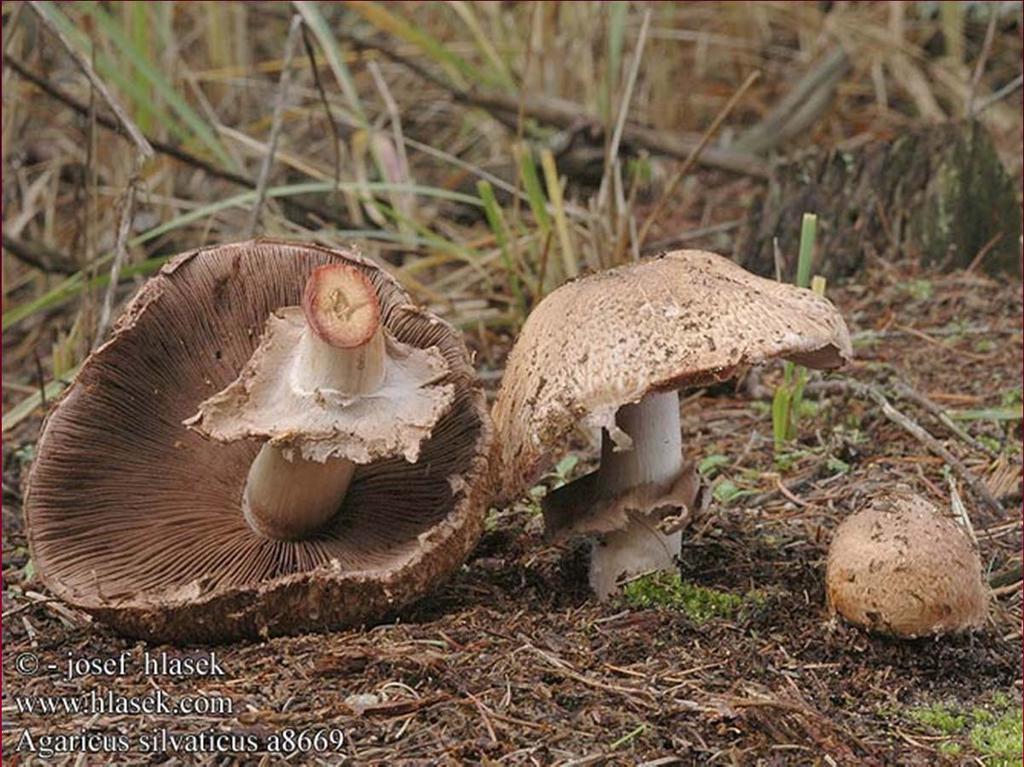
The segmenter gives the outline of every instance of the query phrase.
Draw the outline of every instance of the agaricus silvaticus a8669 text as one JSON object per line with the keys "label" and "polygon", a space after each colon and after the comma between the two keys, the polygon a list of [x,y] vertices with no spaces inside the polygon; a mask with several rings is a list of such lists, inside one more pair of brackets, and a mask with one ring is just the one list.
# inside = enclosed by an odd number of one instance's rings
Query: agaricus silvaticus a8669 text
{"label": "agaricus silvaticus a8669 text", "polygon": [[422,595],[460,564],[481,534],[489,421],[462,336],[445,322],[414,306],[399,285],[379,267],[351,252],[269,239],[201,249],[177,257],[142,288],[118,321],[113,337],[87,359],[73,384],[47,419],[25,496],[27,529],[36,568],[54,593],[130,635],[175,642],[203,642],[332,628],[375,620]]}
{"label": "agaricus silvaticus a8669 text", "polygon": [[908,491],[894,491],[877,498],[870,505],[846,518],[837,528],[829,550],[826,575],[828,605],[853,624],[877,632],[907,638],[960,632],[981,626],[987,617],[990,598],[978,551],[958,523],[943,514],[929,501]]}
{"label": "agaricus silvaticus a8669 text", "polygon": [[847,326],[831,302],[811,291],[754,276],[724,257],[701,251],[676,251],[651,260],[597,273],[566,284],[548,295],[530,314],[510,355],[493,413],[496,432],[492,461],[494,493],[500,500],[518,498],[562,455],[577,424],[602,431],[601,469],[548,494],[543,504],[547,532],[555,539],[585,535],[593,540],[589,583],[602,599],[616,592],[623,576],[673,568],[680,550],[681,530],[691,513],[698,490],[696,471],[684,458],[677,390],[728,380],[752,365],[778,356],[813,368],[838,368],[852,356]]}

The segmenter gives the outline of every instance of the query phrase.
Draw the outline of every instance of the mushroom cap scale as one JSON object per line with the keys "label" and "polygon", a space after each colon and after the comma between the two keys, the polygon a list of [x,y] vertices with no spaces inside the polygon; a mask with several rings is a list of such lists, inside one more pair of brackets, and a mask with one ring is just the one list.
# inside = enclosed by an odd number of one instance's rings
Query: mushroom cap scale
{"label": "mushroom cap scale", "polygon": [[514,499],[560,456],[575,425],[607,429],[619,446],[628,447],[629,439],[615,424],[615,412],[624,405],[640,401],[647,393],[722,382],[747,367],[778,356],[814,368],[838,368],[853,356],[849,336],[841,316],[828,300],[808,290],[752,275],[726,258],[705,251],[682,250],[655,259],[597,273],[564,285],[550,294],[531,312],[510,354],[493,414],[497,435],[491,467],[495,493],[501,499]]}
{"label": "mushroom cap scale", "polygon": [[[174,642],[207,642],[329,628],[372,621],[424,594],[460,564],[481,533],[484,502],[482,481],[490,432],[484,401],[460,334],[443,321],[412,306],[406,293],[379,266],[347,252],[268,239],[196,250],[177,257],[143,287],[116,324],[114,336],[86,360],[76,380],[47,419],[28,484],[25,509],[31,553],[46,584],[57,595],[131,635]],[[359,268],[377,292],[383,326],[399,343],[440,352],[447,369],[441,383],[453,387],[452,403],[422,444],[417,464],[399,456],[358,467],[342,506],[327,528],[303,541],[270,540],[251,531],[240,510],[246,475],[261,443],[253,439],[224,444],[206,439],[182,425],[200,403],[232,382],[253,354],[268,316],[282,307],[299,305],[305,280],[317,266],[342,262]]]}
{"label": "mushroom cap scale", "polygon": [[908,638],[935,634],[952,633],[980,626],[988,615],[989,591],[982,577],[981,562],[977,551],[955,521],[943,515],[928,501],[911,493],[895,492],[878,499],[866,508],[848,517],[837,528],[829,551],[826,576],[827,599],[830,606],[852,623],[871,630]]}

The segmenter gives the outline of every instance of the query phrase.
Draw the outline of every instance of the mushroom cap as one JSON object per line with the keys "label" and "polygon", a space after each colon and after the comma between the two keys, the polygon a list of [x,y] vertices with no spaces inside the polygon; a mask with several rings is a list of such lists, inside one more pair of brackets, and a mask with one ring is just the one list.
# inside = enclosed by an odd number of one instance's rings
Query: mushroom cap
{"label": "mushroom cap", "polygon": [[491,467],[495,495],[502,499],[514,499],[562,454],[575,425],[607,429],[618,444],[628,447],[628,440],[615,425],[615,411],[653,391],[665,391],[727,380],[744,368],[778,356],[813,368],[836,368],[853,356],[848,331],[842,318],[829,301],[809,290],[755,276],[724,257],[703,251],[681,250],[649,260],[597,273],[563,285],[549,295],[531,312],[509,356],[493,415],[497,435]]}
{"label": "mushroom cap", "polygon": [[361,464],[402,454],[409,463],[417,461],[421,445],[454,398],[454,386],[444,383],[447,368],[444,358],[435,347],[422,349],[399,342],[385,331],[387,375],[381,387],[370,394],[352,395],[333,389],[296,387],[290,374],[302,334],[308,331],[305,313],[296,306],[276,310],[269,318],[259,345],[239,375],[227,388],[201,403],[199,412],[185,422],[203,435],[225,443],[247,438],[259,438],[298,454],[303,459],[322,462],[340,457]]}
{"label": "mushroom cap", "polygon": [[[29,543],[38,570],[53,593],[130,635],[171,642],[208,642],[332,628],[375,620],[421,596],[460,565],[480,535],[485,501],[483,480],[490,433],[483,394],[477,383],[461,335],[447,323],[415,307],[395,280],[371,262],[350,253],[313,245],[258,240],[191,251],[174,259],[140,290],[118,321],[114,336],[87,359],[73,384],[47,419],[27,487],[25,510]],[[358,467],[342,505],[328,527],[302,541],[271,540],[254,533],[243,518],[241,503],[248,470],[262,443],[256,439],[224,444],[207,440],[182,424],[209,397],[233,382],[253,354],[268,316],[281,307],[298,305],[308,275],[319,265],[341,261],[358,267],[378,291],[383,325],[401,344],[438,351],[448,367],[441,382],[453,388],[453,401],[422,446],[417,464],[399,456]]]}
{"label": "mushroom cap", "polygon": [[982,625],[988,614],[989,590],[982,577],[981,563],[977,550],[955,521],[941,514],[935,506],[920,496],[899,492],[886,495],[844,520],[836,530],[829,552],[826,577],[827,597],[830,607],[852,623],[871,630],[907,638],[961,631]]}

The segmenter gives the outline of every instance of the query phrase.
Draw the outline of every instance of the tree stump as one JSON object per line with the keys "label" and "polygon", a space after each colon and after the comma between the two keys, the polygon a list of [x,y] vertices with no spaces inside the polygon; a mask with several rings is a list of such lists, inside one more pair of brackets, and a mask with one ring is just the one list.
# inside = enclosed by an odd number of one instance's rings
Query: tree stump
{"label": "tree stump", "polygon": [[1021,208],[1014,185],[998,157],[987,131],[978,123],[955,122],[904,134],[891,141],[875,141],[853,152],[834,150],[825,154],[818,153],[775,167],[766,194],[756,203],[738,244],[736,259],[749,270],[764,275],[776,274],[776,258],[772,240],[777,237],[784,279],[794,279],[803,212],[817,213],[819,219],[814,272],[833,280],[854,274],[871,251],[885,258],[918,257],[922,263],[950,269],[968,266],[984,248],[980,266],[987,272],[1021,274]]}

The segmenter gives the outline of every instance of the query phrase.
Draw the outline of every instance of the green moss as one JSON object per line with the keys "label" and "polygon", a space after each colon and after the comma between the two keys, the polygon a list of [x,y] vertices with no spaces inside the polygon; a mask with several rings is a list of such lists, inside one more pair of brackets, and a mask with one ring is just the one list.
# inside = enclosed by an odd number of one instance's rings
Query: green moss
{"label": "green moss", "polygon": [[914,721],[946,735],[954,735],[960,733],[966,725],[967,719],[964,714],[957,714],[954,709],[942,704],[932,704],[932,705],[909,709],[908,716]]}
{"label": "green moss", "polygon": [[765,596],[755,591],[742,595],[700,586],[683,581],[678,573],[658,572],[641,577],[626,584],[623,589],[623,597],[628,605],[639,608],[656,607],[681,611],[696,624],[700,625],[711,619],[734,617],[746,607],[763,605]]}
{"label": "green moss", "polygon": [[[1008,767],[1022,764],[1024,729],[1022,725],[1022,710],[1020,706],[1011,706],[997,714],[984,710],[975,709],[975,722],[970,731],[969,736],[972,747],[986,758],[986,764],[990,767]],[[987,715],[983,717],[978,716],[979,711]]]}
{"label": "green moss", "polygon": [[1021,706],[1005,693],[993,693],[988,706],[976,706],[970,709],[962,708],[952,704],[936,703],[906,709],[904,717],[925,727],[931,732],[949,738],[936,745],[939,752],[947,756],[959,756],[967,747],[982,760],[987,767],[1009,767],[1022,764],[1022,739],[1024,735]]}
{"label": "green moss", "polygon": [[960,755],[963,750],[963,746],[959,743],[955,741],[944,741],[938,744],[937,749],[940,753],[948,757],[955,757]]}

